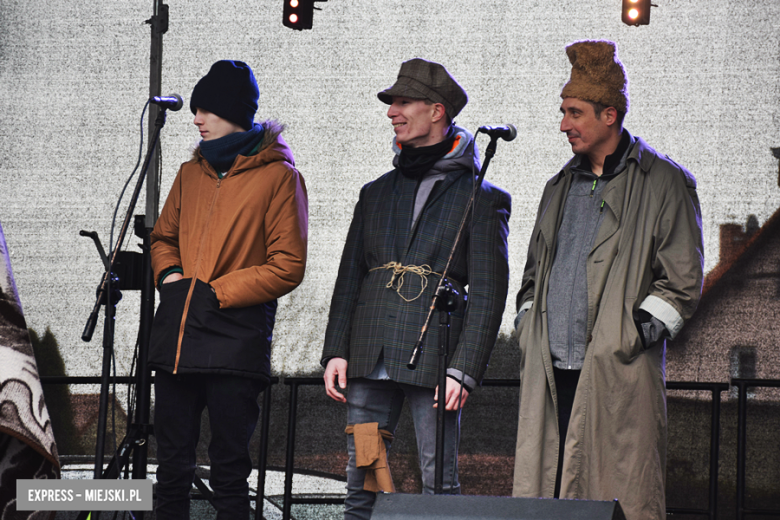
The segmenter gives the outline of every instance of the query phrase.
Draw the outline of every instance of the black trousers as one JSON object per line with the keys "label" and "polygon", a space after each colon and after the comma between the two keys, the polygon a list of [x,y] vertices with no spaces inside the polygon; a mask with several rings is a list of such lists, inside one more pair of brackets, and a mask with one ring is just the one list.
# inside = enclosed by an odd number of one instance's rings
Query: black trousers
{"label": "black trousers", "polygon": [[248,480],[252,467],[248,446],[259,416],[258,395],[266,386],[261,380],[222,375],[202,374],[175,375],[158,369],[155,376],[155,402],[154,425],[158,459],[156,504],[155,511],[157,520],[189,520],[189,496],[196,467],[196,448],[200,433],[201,417],[204,407],[208,407],[212,439],[208,450],[211,467],[209,482],[214,492],[214,501],[218,520],[249,519]]}
{"label": "black trousers", "polygon": [[562,471],[564,456],[564,450],[567,431],[571,416],[575,394],[581,370],[564,370],[553,367],[554,377],[558,400],[558,421],[560,442],[559,447],[559,454],[554,497],[559,498],[560,494]]}

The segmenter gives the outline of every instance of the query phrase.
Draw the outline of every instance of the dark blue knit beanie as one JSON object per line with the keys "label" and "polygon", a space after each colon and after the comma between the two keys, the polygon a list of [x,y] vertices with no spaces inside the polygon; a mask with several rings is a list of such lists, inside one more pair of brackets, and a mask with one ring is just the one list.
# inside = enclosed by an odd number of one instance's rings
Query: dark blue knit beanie
{"label": "dark blue knit beanie", "polygon": [[200,79],[193,90],[190,105],[192,113],[196,115],[197,107],[210,112],[222,118],[232,122],[247,130],[252,129],[255,114],[258,107],[259,90],[251,68],[245,62],[228,60],[222,60],[213,64],[207,75]]}

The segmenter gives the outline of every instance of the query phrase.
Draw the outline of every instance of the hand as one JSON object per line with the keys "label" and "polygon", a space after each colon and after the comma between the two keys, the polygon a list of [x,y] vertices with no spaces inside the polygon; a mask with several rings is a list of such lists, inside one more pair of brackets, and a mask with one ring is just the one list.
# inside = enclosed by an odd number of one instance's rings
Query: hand
{"label": "hand", "polygon": [[324,375],[325,386],[327,395],[338,402],[346,403],[346,396],[337,390],[335,383],[336,379],[338,380],[338,387],[345,391],[347,384],[347,373],[348,363],[346,359],[335,357],[328,361]]}
{"label": "hand", "polygon": [[[446,384],[445,403],[446,401],[445,410],[450,411],[455,411],[464,406],[469,394],[469,392],[464,385],[462,388],[462,397],[461,394],[461,384],[448,376]],[[432,407],[437,408],[438,404],[438,385],[435,391],[434,399],[435,403]]]}
{"label": "hand", "polygon": [[181,273],[175,272],[174,272],[165,277],[165,278],[162,283],[165,284],[175,282],[183,279],[183,275]]}

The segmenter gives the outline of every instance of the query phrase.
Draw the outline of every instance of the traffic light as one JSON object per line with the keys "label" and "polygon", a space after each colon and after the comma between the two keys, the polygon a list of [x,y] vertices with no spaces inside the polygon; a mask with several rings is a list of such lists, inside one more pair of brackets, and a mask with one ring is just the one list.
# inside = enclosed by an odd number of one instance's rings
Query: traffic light
{"label": "traffic light", "polygon": [[284,0],[283,17],[283,25],[292,29],[297,30],[312,29],[313,20],[314,0]]}
{"label": "traffic light", "polygon": [[622,19],[623,23],[634,26],[647,25],[650,23],[650,18],[651,0],[622,0]]}

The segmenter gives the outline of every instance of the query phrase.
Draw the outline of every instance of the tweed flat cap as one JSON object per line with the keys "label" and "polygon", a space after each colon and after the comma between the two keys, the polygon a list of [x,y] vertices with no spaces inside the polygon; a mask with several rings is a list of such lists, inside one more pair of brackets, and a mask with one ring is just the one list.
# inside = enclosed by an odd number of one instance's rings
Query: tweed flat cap
{"label": "tweed flat cap", "polygon": [[465,91],[442,65],[419,58],[415,58],[402,63],[397,79],[394,85],[377,94],[378,98],[386,104],[392,104],[392,96],[400,96],[415,99],[423,99],[444,105],[447,115],[451,118],[456,117],[468,102],[468,97]]}
{"label": "tweed flat cap", "polygon": [[611,106],[624,113],[628,112],[629,107],[628,82],[624,67],[618,57],[615,43],[607,40],[584,40],[575,42],[566,47],[566,52],[572,66],[571,77],[561,91],[561,98],[571,97],[598,103],[607,106]]}

